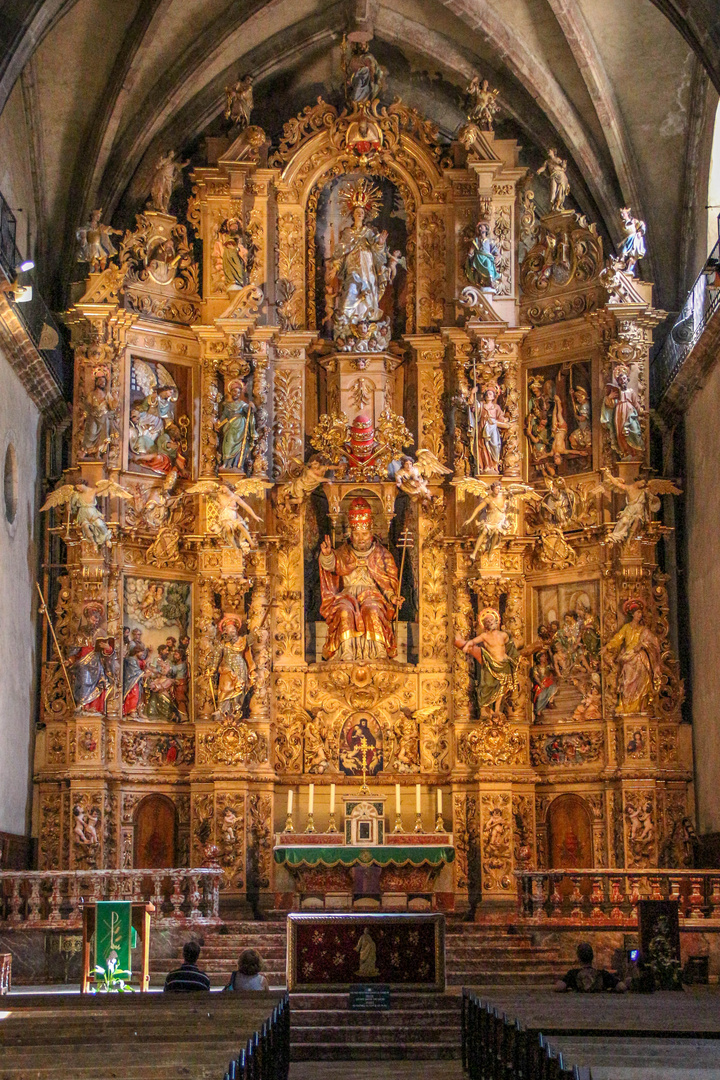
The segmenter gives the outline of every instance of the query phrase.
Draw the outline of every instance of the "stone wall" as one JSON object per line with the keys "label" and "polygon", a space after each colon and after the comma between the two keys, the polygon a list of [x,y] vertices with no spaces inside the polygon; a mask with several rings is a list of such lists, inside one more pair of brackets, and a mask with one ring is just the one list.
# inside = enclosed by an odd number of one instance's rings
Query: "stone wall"
{"label": "stone wall", "polygon": [[0,830],[22,835],[28,831],[30,770],[36,687],[36,606],[34,593],[37,565],[38,447],[41,417],[4,355],[0,353],[0,554],[0,775]]}
{"label": "stone wall", "polygon": [[718,703],[720,699],[720,666],[717,662],[717,648],[720,632],[720,489],[717,474],[720,457],[720,427],[717,416],[717,405],[720,398],[720,366],[716,366],[705,384],[695,397],[686,415],[686,451],[687,589],[690,614],[691,680],[698,822],[698,833],[720,832],[720,725],[718,721]]}

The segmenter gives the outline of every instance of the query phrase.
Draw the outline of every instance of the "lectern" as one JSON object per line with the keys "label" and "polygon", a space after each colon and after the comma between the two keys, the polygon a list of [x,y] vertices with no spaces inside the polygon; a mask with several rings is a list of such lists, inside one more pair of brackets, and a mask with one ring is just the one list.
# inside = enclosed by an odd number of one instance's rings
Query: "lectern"
{"label": "lectern", "polygon": [[[82,905],[83,922],[82,967],[81,993],[87,993],[92,976],[90,971],[92,958],[91,941],[99,926],[103,932],[107,931],[107,951],[114,950],[120,960],[118,968],[130,970],[130,957],[131,942],[123,927],[132,927],[139,936],[142,950],[142,962],[140,988],[141,992],[146,992],[149,988],[149,955],[151,914],[155,911],[155,906],[149,902],[89,902]],[[128,907],[130,916],[129,922],[121,916],[126,914]],[[128,958],[125,964],[120,958],[124,955]]]}

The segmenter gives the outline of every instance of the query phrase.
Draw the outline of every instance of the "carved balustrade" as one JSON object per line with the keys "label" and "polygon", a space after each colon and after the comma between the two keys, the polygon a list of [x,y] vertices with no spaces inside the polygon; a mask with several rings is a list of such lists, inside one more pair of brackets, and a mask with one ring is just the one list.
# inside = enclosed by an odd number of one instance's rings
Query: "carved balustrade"
{"label": "carved balustrade", "polygon": [[0,926],[16,929],[80,927],[82,920],[82,903],[106,900],[152,902],[155,906],[154,921],[201,922],[208,925],[219,921],[219,893],[223,872],[219,867],[157,870],[28,871],[0,871]]}
{"label": "carved balustrade", "polygon": [[518,910],[521,918],[541,922],[552,922],[615,925],[632,923],[637,920],[637,907],[639,900],[679,900],[680,917],[688,921],[720,920],[720,870],[630,869],[582,870],[515,871],[518,893]]}

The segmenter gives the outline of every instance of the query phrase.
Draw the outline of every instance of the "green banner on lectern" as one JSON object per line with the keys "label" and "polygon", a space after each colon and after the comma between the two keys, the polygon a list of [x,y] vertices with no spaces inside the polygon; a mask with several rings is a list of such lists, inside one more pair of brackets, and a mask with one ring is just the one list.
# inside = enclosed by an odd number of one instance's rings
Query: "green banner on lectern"
{"label": "green banner on lectern", "polygon": [[131,922],[131,902],[115,902],[111,901],[96,903],[95,956],[95,966],[102,966],[106,971],[108,958],[117,959],[113,970],[131,973],[131,952],[134,934]]}

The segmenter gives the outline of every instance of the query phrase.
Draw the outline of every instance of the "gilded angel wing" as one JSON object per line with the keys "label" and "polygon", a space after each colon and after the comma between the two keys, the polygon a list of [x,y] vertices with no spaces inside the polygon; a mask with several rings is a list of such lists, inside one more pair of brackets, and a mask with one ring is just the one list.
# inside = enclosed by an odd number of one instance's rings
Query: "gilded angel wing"
{"label": "gilded angel wing", "polygon": [[40,508],[41,512],[69,503],[75,493],[75,487],[71,484],[65,484],[60,486],[50,493],[42,507]]}
{"label": "gilded angel wing", "polygon": [[647,489],[654,495],[668,494],[677,495],[682,494],[682,490],[672,480],[660,478],[650,479],[647,485]]}
{"label": "gilded angel wing", "polygon": [[431,451],[427,449],[418,449],[416,456],[416,464],[422,476],[428,480],[434,477],[440,477],[446,475],[451,475],[452,470],[445,467]]}
{"label": "gilded angel wing", "polygon": [[157,387],[157,377],[154,368],[144,360],[134,357],[132,361],[132,370],[135,381],[146,397]]}
{"label": "gilded angel wing", "polygon": [[158,362],[155,366],[158,388],[162,388],[171,387],[177,389],[177,385],[171,373],[163,364]]}
{"label": "gilded angel wing", "polygon": [[532,488],[524,484],[510,484],[504,486],[504,492],[510,496],[529,500],[533,502],[542,502],[542,496]]}
{"label": "gilded angel wing", "polygon": [[467,491],[471,494],[479,496],[486,496],[489,491],[489,486],[482,481],[472,477],[466,477],[450,482],[455,486],[459,488],[463,492]]}
{"label": "gilded angel wing", "polygon": [[184,490],[183,495],[202,494],[210,495],[217,493],[221,486],[219,482],[214,480],[202,480],[193,484]]}
{"label": "gilded angel wing", "polygon": [[98,482],[95,489],[97,495],[101,496],[105,495],[122,499],[126,501],[134,499],[134,494],[111,479],[105,479]]}
{"label": "gilded angel wing", "polygon": [[275,486],[272,482],[256,477],[241,477],[234,483],[234,490],[237,495],[242,496],[263,495],[265,491]]}

